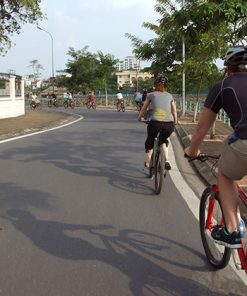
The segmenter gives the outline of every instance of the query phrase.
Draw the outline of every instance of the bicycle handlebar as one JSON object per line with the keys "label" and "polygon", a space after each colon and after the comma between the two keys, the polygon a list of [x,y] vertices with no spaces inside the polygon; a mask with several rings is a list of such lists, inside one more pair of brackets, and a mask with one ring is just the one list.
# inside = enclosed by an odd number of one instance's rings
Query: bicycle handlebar
{"label": "bicycle handlebar", "polygon": [[203,162],[207,160],[213,159],[218,160],[220,157],[220,155],[211,155],[203,153],[201,153],[197,156],[190,156],[185,153],[184,156],[186,159],[187,157],[189,162],[196,160],[200,160],[199,161]]}
{"label": "bicycle handlebar", "polygon": [[142,123],[143,123],[147,124],[151,121],[144,119],[142,120],[138,120]]}

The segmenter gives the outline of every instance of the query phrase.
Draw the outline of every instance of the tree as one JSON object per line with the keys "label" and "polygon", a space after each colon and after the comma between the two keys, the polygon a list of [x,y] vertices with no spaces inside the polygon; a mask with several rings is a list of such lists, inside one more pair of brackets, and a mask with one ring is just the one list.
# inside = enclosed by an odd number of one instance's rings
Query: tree
{"label": "tree", "polygon": [[[186,70],[186,90],[196,84],[209,87],[210,81],[210,76],[215,68],[215,63],[216,59],[223,56],[228,46],[246,42],[247,30],[247,6],[244,0],[186,0],[184,8],[181,8],[182,1],[158,0],[155,9],[161,16],[158,24],[144,23],[145,27],[155,32],[157,37],[145,42],[128,33],[126,37],[130,38],[134,47],[134,52],[140,59],[152,61],[151,70],[154,74],[158,72],[166,72],[171,81],[177,81],[175,87],[179,87],[178,91],[181,92],[181,74],[183,70]],[[182,40],[184,40],[186,47],[186,62],[182,64]]]}
{"label": "tree", "polygon": [[71,47],[68,51],[68,55],[72,58],[68,60],[66,65],[67,67],[66,71],[71,74],[71,77],[63,78],[61,82],[68,88],[72,91],[77,92],[81,92],[85,93],[91,90],[105,90],[107,85],[111,80],[114,74],[117,61],[112,55],[108,54],[104,55],[100,50],[97,54],[90,53],[87,46],[80,50],[76,50]]}
{"label": "tree", "polygon": [[40,64],[38,60],[33,60],[31,61],[30,62],[29,68],[30,67],[31,67],[33,71],[33,75],[34,79],[37,79],[40,75],[40,70],[44,70],[43,66]]}
{"label": "tree", "polygon": [[26,23],[37,23],[37,21],[43,19],[44,17],[43,13],[41,12],[40,5],[41,0],[1,0],[0,3],[0,54],[2,55],[7,52],[11,45],[11,40],[9,36],[15,33],[20,34],[21,30],[21,26]]}

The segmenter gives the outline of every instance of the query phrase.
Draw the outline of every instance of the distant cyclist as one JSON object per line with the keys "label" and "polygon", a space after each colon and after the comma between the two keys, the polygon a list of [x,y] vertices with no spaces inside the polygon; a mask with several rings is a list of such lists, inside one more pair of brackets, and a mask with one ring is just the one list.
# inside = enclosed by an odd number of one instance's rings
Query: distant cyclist
{"label": "distant cyclist", "polygon": [[144,116],[151,103],[152,107],[151,120],[148,124],[147,131],[147,137],[145,143],[145,160],[144,165],[146,169],[150,167],[152,152],[153,154],[154,139],[160,131],[160,144],[162,144],[162,148],[164,153],[165,162],[165,166],[166,170],[172,169],[170,163],[168,159],[168,146],[169,142],[168,139],[174,130],[174,125],[177,121],[177,115],[176,106],[173,98],[171,94],[167,90],[168,79],[164,76],[158,75],[156,78],[154,83],[155,89],[153,92],[147,94],[147,96],[138,118],[139,121],[144,121]]}
{"label": "distant cyclist", "polygon": [[92,105],[93,107],[94,101],[94,94],[91,90],[88,94],[88,100],[91,108]]}
{"label": "distant cyclist", "polygon": [[247,99],[246,95],[247,77],[247,47],[241,46],[236,46],[228,50],[225,57],[224,64],[226,68],[227,77],[215,85],[209,93],[205,102],[203,111],[201,113],[197,128],[192,138],[190,146],[184,150],[186,155],[195,156],[200,153],[199,147],[205,136],[215,120],[217,114],[221,108],[226,112],[230,119],[230,122],[234,132],[224,140],[221,157],[219,163],[218,184],[220,195],[220,201],[223,211],[226,227],[219,226],[213,229],[211,234],[214,240],[220,244],[224,245],[231,248],[236,248],[241,247],[241,239],[238,227],[237,213],[239,205],[239,200],[235,180],[239,180],[247,174]]}
{"label": "distant cyclist", "polygon": [[120,89],[117,93],[116,98],[117,96],[117,101],[116,105],[118,112],[119,110],[119,108],[120,106],[124,106],[124,99],[123,95],[120,91]]}
{"label": "distant cyclist", "polygon": [[138,91],[136,90],[133,97],[134,97],[134,102],[135,100],[137,110],[140,111],[142,104],[142,94]]}

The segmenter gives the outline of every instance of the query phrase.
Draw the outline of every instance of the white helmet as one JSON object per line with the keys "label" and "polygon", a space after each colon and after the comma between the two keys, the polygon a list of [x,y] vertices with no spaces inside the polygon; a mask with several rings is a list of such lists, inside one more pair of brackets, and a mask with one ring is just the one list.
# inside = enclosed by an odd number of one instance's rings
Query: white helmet
{"label": "white helmet", "polygon": [[229,48],[227,52],[225,57],[224,64],[225,65],[235,66],[243,64],[247,64],[247,47],[245,46],[237,46],[235,47]]}

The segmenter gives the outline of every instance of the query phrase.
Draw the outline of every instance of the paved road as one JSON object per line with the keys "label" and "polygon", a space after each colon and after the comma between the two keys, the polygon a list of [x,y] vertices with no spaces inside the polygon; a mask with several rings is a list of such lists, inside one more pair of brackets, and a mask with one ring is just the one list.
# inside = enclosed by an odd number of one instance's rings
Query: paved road
{"label": "paved road", "polygon": [[[197,219],[192,213],[199,202],[194,199],[190,209],[182,194],[192,199],[193,193],[188,191],[187,186],[181,178],[172,155],[173,169],[165,181],[165,189],[160,196],[153,195],[153,182],[146,178],[141,171],[143,158],[143,144],[145,137],[145,125],[136,122],[137,114],[133,112],[119,113],[112,111],[74,110],[85,118],[70,126],[0,145],[1,188],[0,203],[0,256],[0,296],[39,296],[132,295],[246,295],[247,288],[230,267],[223,271],[215,272],[207,265],[200,241]],[[202,187],[189,167],[179,159],[180,147],[174,134],[172,138],[174,151],[178,152],[177,161],[186,178],[198,190]]]}

